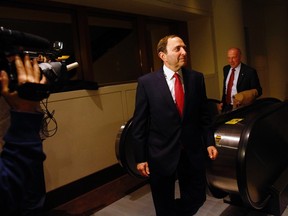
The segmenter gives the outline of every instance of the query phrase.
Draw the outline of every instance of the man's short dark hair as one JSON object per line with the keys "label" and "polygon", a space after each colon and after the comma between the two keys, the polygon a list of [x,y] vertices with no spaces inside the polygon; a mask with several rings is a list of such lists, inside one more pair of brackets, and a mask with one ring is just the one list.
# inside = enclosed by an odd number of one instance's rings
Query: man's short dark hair
{"label": "man's short dark hair", "polygon": [[157,48],[157,53],[159,54],[161,52],[167,53],[167,47],[168,39],[178,37],[180,36],[176,35],[172,34],[174,35],[168,35],[164,37],[161,39],[160,40],[158,43]]}

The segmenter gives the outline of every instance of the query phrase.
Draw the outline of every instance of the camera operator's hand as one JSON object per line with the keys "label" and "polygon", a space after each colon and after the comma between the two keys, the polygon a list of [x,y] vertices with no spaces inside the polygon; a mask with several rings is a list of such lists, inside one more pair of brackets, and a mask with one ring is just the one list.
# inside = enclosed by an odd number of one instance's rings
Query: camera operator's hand
{"label": "camera operator's hand", "polygon": [[[0,78],[1,85],[2,89],[1,90],[1,95],[4,96],[11,108],[17,111],[26,112],[36,112],[41,110],[39,101],[33,101],[24,99],[19,97],[17,91],[11,92],[10,93],[9,86],[9,79],[7,74],[5,71],[1,71]],[[15,56],[15,66],[17,71],[18,83],[19,87],[25,83],[29,83],[46,84],[46,79],[44,75],[40,81],[40,76],[41,76],[39,67],[36,59],[32,59],[32,63],[28,55],[25,55],[23,61],[22,60],[19,56]]]}

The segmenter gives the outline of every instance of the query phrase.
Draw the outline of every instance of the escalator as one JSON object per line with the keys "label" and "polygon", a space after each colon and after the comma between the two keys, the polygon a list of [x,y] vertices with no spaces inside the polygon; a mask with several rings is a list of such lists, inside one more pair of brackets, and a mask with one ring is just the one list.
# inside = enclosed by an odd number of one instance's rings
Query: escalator
{"label": "escalator", "polygon": [[[214,135],[216,146],[219,152],[218,158],[214,161],[208,161],[207,168],[207,176],[208,194],[216,198],[219,198],[230,204],[243,206],[279,216],[283,213],[288,203],[288,101],[283,101],[273,98],[263,98],[257,100],[252,104],[224,114],[216,114],[215,109],[216,105],[216,101],[210,100],[211,104],[211,114],[214,120],[213,125]],[[144,178],[138,174],[134,157],[132,140],[131,136],[132,118],[126,124],[122,126],[117,136],[115,148],[118,161],[121,165],[129,174],[138,178]]]}

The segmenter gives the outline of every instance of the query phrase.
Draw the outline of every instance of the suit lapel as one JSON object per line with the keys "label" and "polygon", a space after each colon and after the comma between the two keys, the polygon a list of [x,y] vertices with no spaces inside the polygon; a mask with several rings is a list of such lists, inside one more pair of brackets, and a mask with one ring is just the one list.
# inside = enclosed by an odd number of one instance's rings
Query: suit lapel
{"label": "suit lapel", "polygon": [[159,71],[158,71],[156,76],[158,80],[154,83],[157,83],[158,86],[157,87],[161,93],[163,97],[163,99],[167,102],[168,106],[172,108],[173,109],[178,112],[169,88],[167,84],[167,82],[164,73],[163,69]]}
{"label": "suit lapel", "polygon": [[228,67],[224,70],[224,83],[225,83],[229,73],[231,67],[230,66]]}
{"label": "suit lapel", "polygon": [[183,116],[185,115],[185,111],[187,108],[188,104],[192,102],[193,101],[187,101],[193,99],[193,94],[195,94],[196,90],[196,88],[194,80],[195,79],[191,72],[183,68],[182,70],[184,85],[185,91],[184,108],[183,112]]}
{"label": "suit lapel", "polygon": [[241,67],[238,78],[237,83],[237,90],[238,88],[238,87],[241,83],[245,75],[245,66],[242,62]]}

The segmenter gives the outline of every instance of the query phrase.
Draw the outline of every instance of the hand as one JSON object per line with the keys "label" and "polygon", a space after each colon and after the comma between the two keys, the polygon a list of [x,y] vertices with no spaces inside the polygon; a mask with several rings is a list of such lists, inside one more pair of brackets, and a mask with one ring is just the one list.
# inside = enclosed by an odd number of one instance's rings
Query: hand
{"label": "hand", "polygon": [[218,151],[215,146],[209,146],[207,149],[209,157],[211,160],[215,160],[216,159],[218,155]]}
{"label": "hand", "polygon": [[237,100],[234,96],[233,99],[233,109],[237,108],[241,106],[241,101]]}
{"label": "hand", "polygon": [[223,103],[217,103],[216,106],[217,104],[217,108],[219,112],[221,112],[223,108]]}
{"label": "hand", "polygon": [[149,167],[147,162],[142,162],[144,163],[138,163],[137,165],[137,169],[141,175],[145,177],[149,177],[150,172],[149,171]]}
{"label": "hand", "polygon": [[[5,71],[1,71],[0,77],[1,89],[1,95],[3,95],[8,103],[14,110],[24,112],[35,112],[40,111],[40,105],[39,101],[32,101],[23,99],[19,97],[17,91],[11,92],[10,93],[9,86],[9,79],[7,74]],[[46,79],[44,76],[40,81],[40,70],[36,59],[33,59],[32,63],[28,55],[25,55],[23,62],[22,60],[19,56],[15,56],[15,66],[17,71],[18,83],[19,86],[23,84],[28,82],[33,83],[45,84],[46,83]]]}

